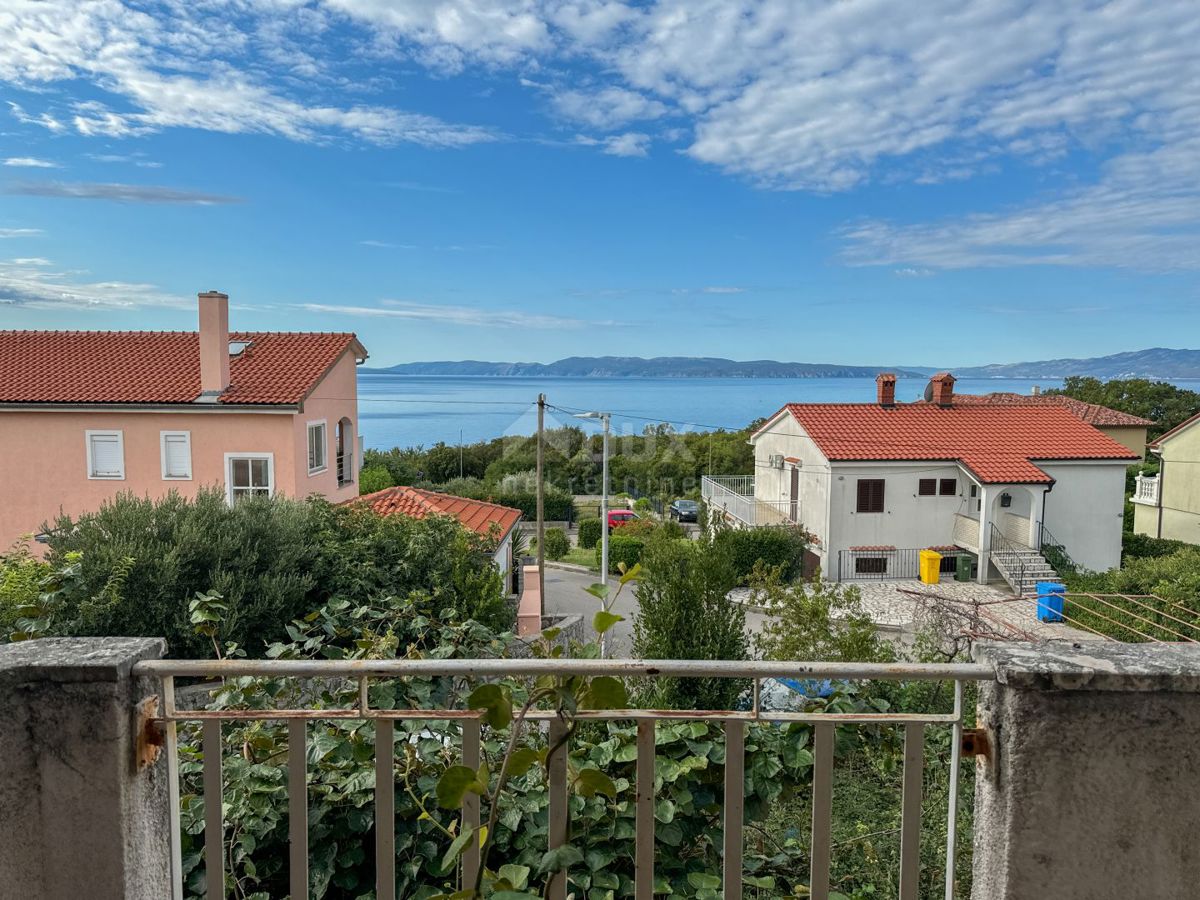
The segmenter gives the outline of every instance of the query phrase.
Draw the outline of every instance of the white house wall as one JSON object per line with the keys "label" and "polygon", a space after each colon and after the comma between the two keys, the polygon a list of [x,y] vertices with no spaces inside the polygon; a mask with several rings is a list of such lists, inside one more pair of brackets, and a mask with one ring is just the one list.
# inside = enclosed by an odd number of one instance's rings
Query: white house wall
{"label": "white house wall", "polygon": [[1057,481],[1045,498],[1044,522],[1046,527],[1064,547],[1076,564],[1087,570],[1104,571],[1118,567],[1120,563],[1125,492],[1126,463],[1086,463],[1038,462],[1039,467]]}
{"label": "white house wall", "polygon": [[798,517],[804,528],[819,538],[823,547],[827,544],[829,525],[829,462],[799,423],[789,414],[782,417],[755,439],[755,499],[770,503],[789,503],[791,496],[791,463],[785,463],[782,469],[772,467],[768,461],[773,454],[800,459],[800,493]]}
{"label": "white house wall", "polygon": [[[956,464],[940,466],[934,463],[860,464],[835,463],[832,470],[831,519],[833,523],[830,548],[835,551],[857,546],[891,546],[902,549],[919,549],[953,544],[954,514],[968,514],[971,501],[969,497],[970,484]],[[857,513],[857,480],[881,478],[885,481],[883,513]],[[919,480],[956,478],[957,490],[953,496],[918,496]]]}

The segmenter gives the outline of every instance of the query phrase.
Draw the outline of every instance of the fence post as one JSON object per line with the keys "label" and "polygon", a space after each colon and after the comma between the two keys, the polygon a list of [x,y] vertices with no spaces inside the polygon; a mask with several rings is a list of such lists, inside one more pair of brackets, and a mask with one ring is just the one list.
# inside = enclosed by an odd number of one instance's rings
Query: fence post
{"label": "fence post", "polygon": [[158,639],[124,638],[56,638],[0,645],[0,757],[5,768],[0,783],[0,890],[5,896],[39,898],[88,896],[89,900],[160,900],[171,897],[171,822],[166,760],[163,754],[139,772],[136,755],[138,702],[160,693],[158,680],[132,677],[134,662],[162,657],[166,642]]}
{"label": "fence post", "polygon": [[979,723],[988,730],[989,754],[977,761],[973,895],[976,900],[1091,900],[1102,897],[1142,897],[1166,900],[1194,897],[1200,877],[1200,803],[1200,645],[1122,644],[1098,642],[1067,644],[982,643],[976,650],[976,659],[995,668],[997,681],[980,684]]}

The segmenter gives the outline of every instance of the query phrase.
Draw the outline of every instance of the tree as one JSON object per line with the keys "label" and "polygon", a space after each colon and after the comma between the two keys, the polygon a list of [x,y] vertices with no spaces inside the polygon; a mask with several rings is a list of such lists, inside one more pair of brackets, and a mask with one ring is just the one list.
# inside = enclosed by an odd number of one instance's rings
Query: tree
{"label": "tree", "polygon": [[[633,647],[635,656],[645,659],[743,660],[748,658],[744,607],[726,598],[738,580],[729,550],[706,540],[696,541],[660,538],[650,540],[642,552],[642,573],[635,592],[639,606],[633,625]],[[732,709],[745,686],[734,679],[659,679],[650,689],[645,701],[649,706],[673,708]]]}

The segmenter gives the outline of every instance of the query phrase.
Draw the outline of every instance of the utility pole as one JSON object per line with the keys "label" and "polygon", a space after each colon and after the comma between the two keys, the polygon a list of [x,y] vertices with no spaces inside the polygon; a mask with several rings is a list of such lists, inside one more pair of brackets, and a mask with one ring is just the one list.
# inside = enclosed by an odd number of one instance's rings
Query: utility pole
{"label": "utility pole", "polygon": [[602,469],[601,521],[602,525],[601,584],[607,586],[609,571],[609,536],[608,509],[609,487],[609,450],[610,414],[604,413],[601,417],[603,422]]}
{"label": "utility pole", "polygon": [[538,394],[536,459],[536,483],[537,549],[537,560],[539,584],[539,595],[544,609],[545,600],[544,583],[544,468],[544,417],[546,401],[544,394]]}
{"label": "utility pole", "polygon": [[460,428],[459,452],[460,450],[459,457],[460,467],[459,478],[463,478],[463,430]]}

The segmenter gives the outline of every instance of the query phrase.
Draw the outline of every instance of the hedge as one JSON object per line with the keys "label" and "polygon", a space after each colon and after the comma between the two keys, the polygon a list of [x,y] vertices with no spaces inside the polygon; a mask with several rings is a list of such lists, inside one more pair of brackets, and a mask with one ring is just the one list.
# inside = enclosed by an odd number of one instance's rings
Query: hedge
{"label": "hedge", "polygon": [[791,580],[801,576],[804,555],[807,545],[807,536],[801,529],[783,526],[724,530],[715,535],[714,543],[719,546],[727,547],[732,559],[734,568],[739,579],[745,579],[759,560],[771,567],[781,567],[784,579]]}
{"label": "hedge", "polygon": [[566,556],[570,550],[569,540],[564,530],[559,528],[551,528],[545,531],[545,556],[552,560],[559,560]]}
{"label": "hedge", "polygon": [[581,549],[590,549],[595,547],[602,537],[602,527],[601,520],[597,517],[588,517],[580,520],[578,524],[578,544]]}
{"label": "hedge", "polygon": [[[639,563],[646,543],[646,538],[639,535],[629,535],[621,534],[618,529],[611,535],[609,541],[609,571],[613,574],[618,573],[620,563],[624,563],[627,569]],[[601,565],[602,546],[598,541],[595,548],[597,568]]]}

